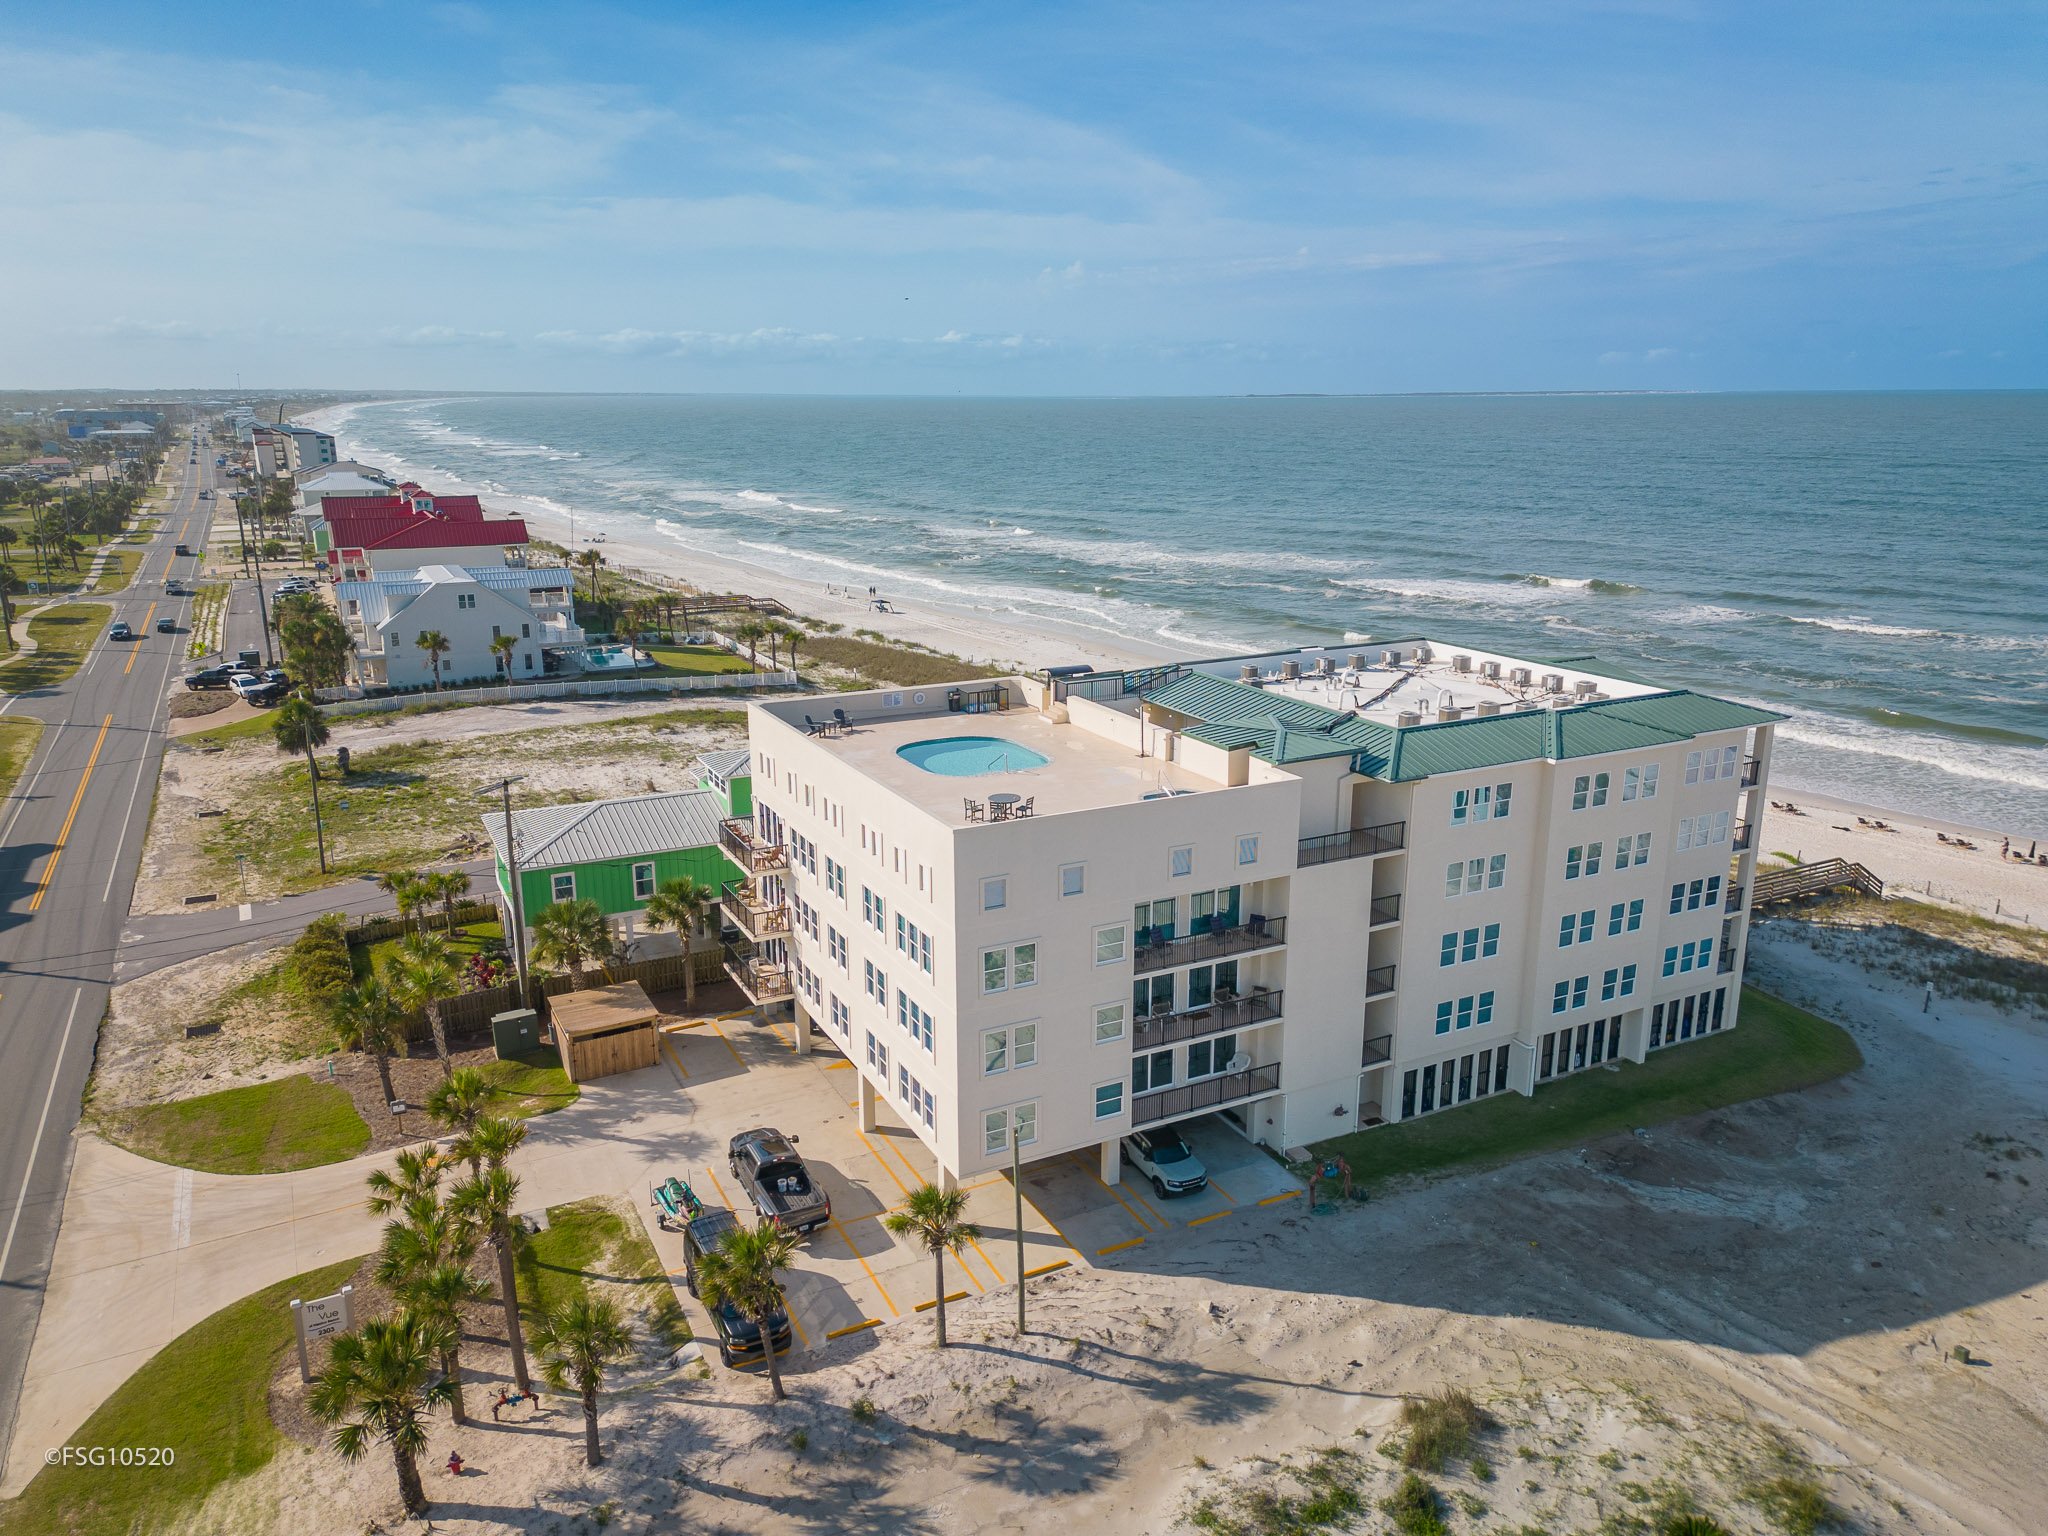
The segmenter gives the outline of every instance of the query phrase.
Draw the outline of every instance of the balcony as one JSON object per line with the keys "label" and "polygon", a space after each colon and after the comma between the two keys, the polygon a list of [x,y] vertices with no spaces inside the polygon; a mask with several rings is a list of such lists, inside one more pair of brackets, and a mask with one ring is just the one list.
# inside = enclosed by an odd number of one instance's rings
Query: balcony
{"label": "balcony", "polygon": [[1760,781],[1761,765],[1760,758],[1751,757],[1743,761],[1739,785],[1744,788],[1756,787]]}
{"label": "balcony", "polygon": [[1132,1125],[1137,1127],[1174,1117],[1243,1101],[1278,1090],[1281,1063],[1275,1062],[1240,1072],[1229,1073],[1134,1097],[1132,1107]]}
{"label": "balcony", "polygon": [[1366,974],[1366,995],[1369,1000],[1391,995],[1395,991],[1396,979],[1396,967],[1391,964],[1370,968]]}
{"label": "balcony", "polygon": [[1133,1051],[1144,1052],[1196,1038],[1251,1027],[1278,1019],[1282,1012],[1282,990],[1255,989],[1250,996],[1217,1001],[1202,1007],[1137,1020],[1133,1032]]}
{"label": "balcony", "polygon": [[1743,910],[1745,889],[1741,884],[1730,884],[1726,893],[1723,910],[1727,913],[1734,913]]}
{"label": "balcony", "polygon": [[1366,1068],[1387,1064],[1391,1059],[1391,1051],[1392,1033],[1367,1038],[1364,1043],[1361,1067]]}
{"label": "balcony", "polygon": [[782,846],[763,841],[751,820],[743,817],[725,819],[720,822],[719,843],[721,850],[750,875],[757,875],[765,871],[786,869],[788,852]]}
{"label": "balcony", "polygon": [[790,912],[780,900],[770,901],[762,895],[760,887],[754,882],[731,881],[721,887],[720,904],[721,912],[754,942],[785,936],[791,929]]}
{"label": "balcony", "polygon": [[767,961],[753,951],[750,946],[728,945],[724,947],[724,970],[755,1006],[767,1006],[790,1000],[794,991],[790,968],[785,963]]}
{"label": "balcony", "polygon": [[1375,930],[1400,922],[1401,897],[1397,894],[1372,899],[1369,911],[1369,929]]}
{"label": "balcony", "polygon": [[1283,946],[1285,918],[1253,915],[1241,924],[1170,939],[1155,938],[1137,948],[1132,959],[1136,976],[1200,961],[1221,959]]}
{"label": "balcony", "polygon": [[1397,851],[1405,847],[1405,822],[1392,822],[1298,840],[1297,865],[1304,868],[1343,859]]}
{"label": "balcony", "polygon": [[1732,842],[1732,849],[1737,852],[1748,850],[1753,844],[1753,829],[1751,823],[1743,822],[1736,825]]}

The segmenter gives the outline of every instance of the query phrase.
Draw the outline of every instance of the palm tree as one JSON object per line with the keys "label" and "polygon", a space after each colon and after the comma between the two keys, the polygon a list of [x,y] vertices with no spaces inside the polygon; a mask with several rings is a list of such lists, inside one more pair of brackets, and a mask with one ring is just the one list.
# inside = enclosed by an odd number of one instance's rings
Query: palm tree
{"label": "palm tree", "polygon": [[509,688],[513,680],[511,658],[517,647],[516,638],[506,634],[500,634],[493,637],[489,647]]}
{"label": "palm tree", "polygon": [[608,960],[616,946],[599,904],[591,897],[551,903],[532,918],[533,941],[530,951],[531,959],[545,966],[566,968],[572,973],[578,991],[584,988],[588,960]]}
{"label": "palm tree", "polygon": [[512,1218],[521,1183],[506,1167],[509,1158],[526,1137],[524,1122],[485,1116],[455,1150],[459,1156],[478,1156],[483,1171],[451,1192],[449,1205],[463,1220],[483,1230],[496,1255],[499,1278],[499,1293],[504,1310],[515,1385],[523,1396],[530,1386],[517,1294],[515,1260],[527,1234]]}
{"label": "palm tree", "polygon": [[733,636],[746,646],[758,665],[758,643],[763,637],[766,627],[757,620],[749,619],[733,628]]}
{"label": "palm tree", "polygon": [[460,869],[428,872],[420,878],[427,901],[439,901],[443,907],[445,918],[445,930],[451,941],[456,930],[455,908],[458,900],[470,891],[471,877]]}
{"label": "palm tree", "polygon": [[581,551],[573,557],[576,563],[580,565],[589,573],[591,580],[591,593],[593,605],[600,599],[599,572],[606,562],[603,552],[592,548]]}
{"label": "palm tree", "polygon": [[387,1224],[374,1274],[379,1282],[391,1288],[411,1312],[436,1325],[444,1375],[455,1387],[449,1400],[456,1424],[468,1422],[460,1376],[461,1304],[489,1297],[489,1288],[474,1280],[466,1269],[477,1242],[473,1228],[448,1208],[430,1197],[407,1202],[402,1217]]}
{"label": "palm tree", "polygon": [[404,1050],[403,1015],[384,980],[374,976],[340,991],[333,1006],[332,1025],[335,1034],[345,1048],[359,1048],[374,1059],[386,1105],[396,1099],[389,1066],[392,1056]]}
{"label": "palm tree", "polygon": [[796,672],[798,646],[800,641],[808,638],[804,632],[792,626],[784,626],[783,635],[788,653],[788,669],[792,672]]}
{"label": "palm tree", "polygon": [[452,646],[445,634],[438,630],[422,630],[416,638],[415,645],[429,656],[433,672],[435,691],[441,691],[441,658],[451,650]]}
{"label": "palm tree", "polygon": [[323,714],[311,701],[301,695],[295,695],[284,703],[273,718],[273,735],[279,752],[303,752],[309,773],[320,872],[327,873],[324,845],[324,833],[319,805],[319,775],[315,751],[329,740],[329,733]]}
{"label": "palm tree", "polygon": [[698,1290],[713,1308],[729,1304],[758,1326],[774,1401],[786,1398],[779,1371],[779,1361],[774,1347],[770,1319],[785,1310],[784,1290],[776,1276],[793,1265],[797,1243],[796,1235],[766,1220],[753,1227],[740,1226],[728,1232],[718,1247],[702,1255],[697,1264]]}
{"label": "palm tree", "polygon": [[441,1330],[427,1319],[403,1311],[391,1318],[367,1322],[360,1330],[335,1338],[327,1366],[315,1377],[308,1404],[317,1417],[336,1426],[331,1443],[344,1461],[360,1461],[374,1440],[391,1446],[402,1501],[408,1514],[419,1515],[428,1508],[417,1461],[427,1446],[425,1423],[433,1404],[449,1401],[456,1388],[450,1379],[432,1380],[442,1343]]}
{"label": "palm tree", "polygon": [[[495,1090],[480,1068],[465,1067],[454,1072],[430,1094],[426,1106],[428,1115],[438,1124],[457,1133],[458,1143],[468,1143],[479,1121],[486,1115]],[[481,1173],[481,1155],[471,1151],[461,1155],[469,1162],[473,1176]]]}
{"label": "palm tree", "polygon": [[401,918],[411,920],[422,910],[424,900],[419,890],[425,877],[418,870],[403,869],[383,872],[377,881],[381,889],[392,895]]}
{"label": "palm tree", "polygon": [[374,1170],[367,1176],[366,1183],[370,1191],[366,1206],[373,1215],[386,1215],[424,1201],[437,1200],[441,1175],[436,1150],[431,1144],[402,1150],[396,1155],[393,1171]]}
{"label": "palm tree", "polygon": [[949,1251],[957,1255],[981,1234],[977,1225],[964,1219],[967,1202],[965,1191],[945,1190],[929,1182],[910,1192],[905,1207],[886,1216],[883,1223],[892,1234],[911,1237],[935,1258],[935,1293],[936,1347],[946,1347],[946,1314],[945,1256]]}
{"label": "palm tree", "polygon": [[602,1462],[598,1431],[598,1397],[607,1364],[625,1357],[632,1349],[632,1335],[614,1300],[585,1295],[575,1298],[557,1310],[542,1313],[534,1328],[534,1343],[542,1359],[543,1375],[557,1392],[576,1390],[581,1398],[585,1418],[586,1464],[594,1468]]}
{"label": "palm tree", "polygon": [[673,928],[679,937],[685,969],[686,1006],[694,1006],[695,983],[692,956],[693,937],[706,921],[717,899],[716,892],[710,887],[687,877],[679,877],[662,883],[646,903],[643,914],[646,924],[652,929]]}
{"label": "palm tree", "polygon": [[421,933],[400,940],[388,970],[392,991],[406,1010],[426,1014],[445,1079],[453,1075],[441,1003],[459,992],[460,986],[445,938]]}

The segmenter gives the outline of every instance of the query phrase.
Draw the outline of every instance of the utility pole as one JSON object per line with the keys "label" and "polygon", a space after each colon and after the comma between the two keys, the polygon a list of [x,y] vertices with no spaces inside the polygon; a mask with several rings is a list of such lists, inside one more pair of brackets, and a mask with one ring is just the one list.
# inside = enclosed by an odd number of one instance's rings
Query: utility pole
{"label": "utility pole", "polygon": [[517,841],[512,819],[509,791],[512,784],[520,781],[524,776],[508,776],[485,788],[481,795],[498,794],[502,800],[504,832],[512,910],[515,963],[520,985],[522,1007],[527,1003],[529,976],[524,929],[523,902],[519,870]]}
{"label": "utility pole", "polygon": [[1012,1157],[1012,1176],[1014,1200],[1014,1222],[1016,1235],[1018,1288],[1017,1332],[1020,1337],[1027,1332],[1025,1291],[1026,1285],[1025,1271],[1026,1267],[1021,1179],[1021,1153],[1020,1130],[1013,1111],[1010,1134]]}

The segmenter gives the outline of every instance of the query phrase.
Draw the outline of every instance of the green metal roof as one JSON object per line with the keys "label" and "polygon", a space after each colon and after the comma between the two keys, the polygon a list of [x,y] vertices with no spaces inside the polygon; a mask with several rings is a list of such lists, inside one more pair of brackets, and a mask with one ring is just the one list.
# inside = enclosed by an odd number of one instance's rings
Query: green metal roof
{"label": "green metal roof", "polygon": [[1776,722],[1783,715],[1684,690],[1549,709],[1513,711],[1491,716],[1397,727],[1209,674],[1191,673],[1143,694],[1146,702],[1202,721],[1186,734],[1227,751],[1245,747],[1264,760],[1282,765],[1349,754],[1358,774],[1398,782],[1540,759],[1558,761],[1664,746],[1707,733]]}

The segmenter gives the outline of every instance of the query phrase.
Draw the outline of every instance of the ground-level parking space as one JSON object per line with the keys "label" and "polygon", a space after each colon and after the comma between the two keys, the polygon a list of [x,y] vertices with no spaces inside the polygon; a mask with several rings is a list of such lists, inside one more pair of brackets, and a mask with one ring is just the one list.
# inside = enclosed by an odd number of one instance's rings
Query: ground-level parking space
{"label": "ground-level parking space", "polygon": [[[794,1137],[813,1178],[831,1198],[832,1220],[806,1237],[787,1283],[797,1355],[899,1321],[927,1327],[935,1280],[930,1255],[888,1231],[882,1219],[938,1173],[935,1161],[918,1137],[882,1104],[876,1131],[859,1128],[859,1076],[826,1034],[814,1033],[809,1056],[797,1055],[792,1023],[736,1012],[667,1022],[660,1032],[661,1069],[633,1076],[634,1090],[660,1083],[684,1099],[688,1134],[647,1146],[642,1199],[666,1176],[682,1177],[703,1201],[751,1218],[747,1197],[730,1172],[725,1149],[732,1134],[766,1124]],[[1043,1159],[1024,1168],[1021,1267],[1027,1278],[1065,1267],[1115,1262],[1117,1255],[1169,1242],[1178,1228],[1241,1217],[1241,1208],[1293,1198],[1300,1189],[1279,1165],[1226,1126],[1199,1121],[1181,1129],[1211,1172],[1210,1187],[1194,1195],[1164,1201],[1130,1168],[1118,1186],[1102,1182],[1093,1153]],[[1017,1194],[1006,1171],[979,1176],[963,1185],[980,1237],[946,1265],[948,1298],[977,1295],[1015,1281],[1020,1266]],[[683,1250],[680,1233],[661,1231],[650,1208],[646,1220],[658,1251],[682,1291]],[[698,1338],[715,1348],[715,1333],[700,1301],[680,1295]]]}

